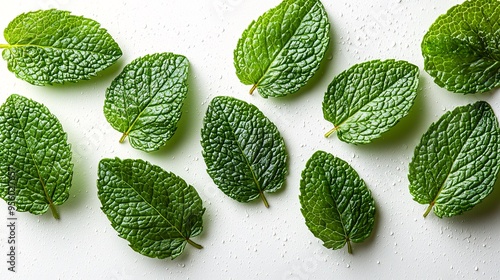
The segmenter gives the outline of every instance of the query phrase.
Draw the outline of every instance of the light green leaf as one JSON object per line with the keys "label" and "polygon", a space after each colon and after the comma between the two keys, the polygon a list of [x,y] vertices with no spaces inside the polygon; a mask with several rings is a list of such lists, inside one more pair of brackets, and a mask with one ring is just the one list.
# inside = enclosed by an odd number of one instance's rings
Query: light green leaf
{"label": "light green leaf", "polygon": [[73,15],[66,11],[52,10],[42,10],[18,15],[3,32],[8,45],[0,45],[0,48],[5,48],[2,53],[3,57],[8,63],[8,69],[18,77],[34,85],[61,84],[65,82],[75,82],[88,79],[114,63],[122,54],[121,49],[105,29],[101,28],[99,23],[93,20]]}
{"label": "light green leaf", "polygon": [[132,147],[148,152],[156,151],[167,142],[174,134],[177,128],[177,124],[181,116],[181,110],[189,88],[187,83],[189,64],[188,60],[183,56],[170,53],[159,53],[146,56],[136,59],[126,66],[120,75],[115,79],[107,90],[104,107],[104,113],[107,120],[115,130],[123,133],[120,142],[124,141],[127,136]]}
{"label": "light green leaf", "polygon": [[315,236],[323,241],[325,247],[333,249],[341,249],[347,244],[349,253],[353,253],[351,242],[360,243],[369,237],[374,227],[375,215],[375,204],[369,189],[353,168],[346,162],[323,151],[317,151],[308,161],[302,175],[300,186],[300,196],[301,210],[309,229]]}
{"label": "light green leaf", "polygon": [[195,189],[179,177],[156,166],[142,160],[135,160],[127,159],[123,160],[116,159],[102,159],[99,164],[98,173],[98,196],[102,205],[101,209],[106,214],[114,229],[118,232],[119,236],[129,241],[132,249],[146,256],[161,259],[169,257],[173,259],[179,256],[184,250],[187,243],[201,250],[202,246],[194,242],[191,238],[199,235],[203,231],[202,216],[205,210],[202,205],[202,201]]}
{"label": "light green leaf", "polygon": [[72,155],[70,146],[67,142],[67,136],[57,118],[43,105],[19,95],[10,95],[0,109],[0,196],[9,203],[13,201],[18,211],[26,211],[39,215],[44,213],[50,208],[55,219],[59,219],[59,215],[56,210],[55,205],[61,205],[68,199],[73,173]]}
{"label": "light green leaf", "polygon": [[240,202],[248,202],[260,197],[263,201],[267,208],[268,204],[264,192],[274,192],[281,188],[284,183],[287,172],[286,162],[287,158],[284,141],[275,125],[255,106],[234,98],[220,96],[213,99],[209,106],[204,119],[201,144],[203,148],[203,153],[208,173],[220,190],[230,197]]}
{"label": "light green leaf", "polygon": [[237,76],[243,84],[252,85],[251,94],[256,88],[263,97],[279,97],[294,93],[304,86],[318,69],[326,51],[329,41],[329,23],[327,15],[323,6],[319,0],[284,0],[281,4],[262,15],[257,21],[253,21],[243,33],[234,52],[234,62]]}
{"label": "light green leaf", "polygon": [[409,166],[410,192],[416,202],[430,205],[424,215],[425,217],[433,208],[435,214],[439,217],[458,215],[472,208],[484,199],[493,189],[500,167],[500,160],[498,152],[500,147],[500,132],[497,118],[488,103],[481,101],[470,105],[459,107],[454,110],[443,115],[437,122],[432,124],[415,149],[413,159]]}
{"label": "light green leaf", "polygon": [[500,0],[472,0],[453,7],[445,14],[440,16],[431,26],[423,39],[421,46],[424,59],[424,68],[434,79],[435,83],[453,92],[459,93],[470,94],[485,92],[500,86]]}
{"label": "light green leaf", "polygon": [[402,118],[407,115],[413,104],[416,96],[419,80],[419,71],[418,67],[405,61],[385,60],[386,61],[374,60],[355,65],[334,78],[324,96],[323,107],[324,118],[334,124],[334,128],[325,135],[327,137],[335,131],[341,141],[356,144],[363,144],[368,143],[377,138],[396,124]]}

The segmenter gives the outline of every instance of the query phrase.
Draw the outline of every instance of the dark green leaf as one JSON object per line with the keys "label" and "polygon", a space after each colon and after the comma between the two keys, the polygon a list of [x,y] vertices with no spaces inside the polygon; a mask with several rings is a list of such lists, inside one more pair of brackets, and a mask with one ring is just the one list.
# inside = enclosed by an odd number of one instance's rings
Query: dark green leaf
{"label": "dark green leaf", "polygon": [[207,171],[216,184],[225,194],[238,201],[246,203],[260,196],[267,208],[269,206],[263,192],[276,192],[284,183],[287,172],[286,162],[287,158],[284,142],[275,125],[255,106],[231,97],[216,97],[211,102],[205,116],[201,142],[203,149],[203,154],[207,167]]}
{"label": "dark green leaf", "polygon": [[415,151],[409,170],[410,191],[416,201],[422,204],[430,204],[424,216],[426,216],[433,208],[435,214],[439,217],[457,215],[472,208],[484,199],[492,190],[499,172],[500,165],[498,152],[500,147],[500,132],[497,118],[487,102],[480,101],[470,105],[459,107],[454,110],[443,115],[436,123],[432,124],[428,130],[423,136]]}
{"label": "dark green leaf", "polygon": [[34,85],[61,84],[65,82],[73,82],[88,79],[115,62],[122,54],[121,49],[105,29],[101,28],[99,23],[93,20],[73,15],[66,11],[52,10],[42,10],[18,15],[3,32],[8,45],[0,45],[0,48],[4,48],[3,57],[8,63],[8,69],[20,78]]}
{"label": "dark green leaf", "polygon": [[202,205],[202,201],[195,189],[179,177],[145,161],[127,159],[123,161],[115,157],[115,159],[102,159],[99,164],[98,175],[98,196],[102,204],[102,209],[119,235],[130,242],[132,249],[148,257],[163,258],[170,257],[174,259],[182,253],[187,243],[201,249],[202,247],[189,239],[202,233],[202,216],[205,210]]}
{"label": "dark green leaf", "polygon": [[342,160],[322,151],[318,151],[309,159],[303,172],[300,184],[300,196],[301,210],[308,227],[315,236],[323,241],[325,247],[333,249],[342,249],[347,242],[349,253],[352,253],[351,241],[357,243],[361,242],[370,236],[374,226],[375,214],[375,204],[370,192],[364,182],[350,165]]}
{"label": "dark green leaf", "polygon": [[294,93],[304,86],[318,69],[326,51],[329,41],[329,23],[327,15],[323,6],[319,0],[284,0],[281,4],[262,15],[257,21],[253,21],[243,33],[234,52],[234,63],[237,75],[243,84],[253,85],[252,91],[257,88],[259,93],[264,97],[279,97]]}
{"label": "dark green leaf", "polygon": [[104,107],[104,113],[109,123],[117,130],[123,133],[120,143],[124,141],[127,135],[132,147],[148,152],[157,150],[167,142],[174,134],[181,115],[181,111],[188,89],[187,83],[189,64],[188,60],[183,56],[170,53],[160,53],[146,56],[136,59],[126,66],[122,72],[112,83],[106,92],[106,97]]}
{"label": "dark green leaf", "polygon": [[424,60],[425,70],[433,77],[436,84],[451,91],[459,93],[470,94],[488,91],[500,86],[500,2],[496,0],[472,0],[453,7],[445,14],[440,16],[432,25],[423,39],[421,47]]}
{"label": "dark green leaf", "polygon": [[325,119],[333,123],[335,127],[326,134],[327,138],[332,133],[337,132],[339,139],[345,142],[357,144],[363,144],[368,143],[377,138],[396,124],[402,118],[407,115],[415,100],[419,81],[419,70],[417,66],[404,61],[386,60],[387,61],[374,60],[363,63],[354,66],[335,77],[324,96],[323,111]]}
{"label": "dark green leaf", "polygon": [[0,196],[8,202],[14,201],[18,211],[28,211],[34,214],[43,214],[50,208],[54,217],[59,218],[55,205],[60,205],[68,199],[73,173],[72,155],[70,146],[67,142],[67,136],[57,118],[43,105],[34,101],[18,95],[11,95],[0,108]]}

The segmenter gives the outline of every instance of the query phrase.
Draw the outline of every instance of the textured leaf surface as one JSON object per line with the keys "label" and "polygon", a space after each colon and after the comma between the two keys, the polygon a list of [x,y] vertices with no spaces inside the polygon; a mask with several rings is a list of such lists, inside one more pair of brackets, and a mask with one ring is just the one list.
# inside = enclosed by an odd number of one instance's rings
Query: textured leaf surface
{"label": "textured leaf surface", "polygon": [[434,79],[435,83],[453,92],[469,94],[484,92],[500,86],[500,0],[472,0],[453,7],[445,14],[440,16],[432,25],[424,37],[421,45],[425,69]]}
{"label": "textured leaf surface", "polygon": [[123,133],[120,143],[124,141],[127,136],[132,147],[148,152],[157,150],[167,142],[175,133],[181,114],[181,110],[189,88],[187,84],[189,64],[188,60],[183,56],[170,53],[159,53],[138,58],[126,66],[122,72],[112,83],[106,92],[106,97],[104,107],[104,113],[109,123],[117,130]]}
{"label": "textured leaf surface", "polygon": [[34,85],[60,84],[66,82],[73,82],[88,79],[100,71],[108,67],[121,57],[122,53],[118,45],[105,29],[101,28],[99,23],[93,20],[77,16],[72,16],[69,12],[56,10],[42,10],[23,14],[15,18],[3,32],[8,45],[0,45],[3,49],[3,57],[8,63],[8,69],[18,77]]}
{"label": "textured leaf surface", "polygon": [[350,165],[342,160],[322,151],[317,151],[308,161],[302,175],[300,186],[300,196],[301,210],[308,227],[315,236],[323,241],[325,247],[333,249],[342,249],[347,243],[349,252],[352,253],[351,242],[360,243],[370,236],[374,226],[375,214],[375,204],[370,192],[364,182]]}
{"label": "textured leaf surface", "polygon": [[402,118],[407,115],[414,102],[416,96],[418,85],[419,70],[417,66],[404,61],[387,60],[385,61],[375,60],[355,65],[334,78],[325,94],[323,104],[323,111],[325,119],[333,123],[335,127],[326,136],[336,131],[339,139],[345,142],[357,144],[369,143],[391,128]]}
{"label": "textured leaf surface", "polygon": [[423,136],[415,151],[412,161],[409,166],[410,191],[416,201],[422,204],[430,204],[425,216],[433,209],[438,217],[458,215],[465,211],[469,210],[484,199],[492,190],[496,180],[500,166],[498,153],[500,146],[500,134],[498,121],[491,108],[486,102],[481,101],[470,105],[459,107],[452,111],[445,114],[435,123],[431,125],[429,129]]}
{"label": "textured leaf surface", "polygon": [[14,201],[18,211],[27,211],[34,214],[44,214],[50,207],[55,219],[59,217],[54,205],[60,205],[68,199],[73,173],[72,155],[70,146],[67,142],[67,136],[57,118],[43,105],[19,95],[11,95],[0,108],[0,196],[8,202]]}
{"label": "textured leaf surface", "polygon": [[211,101],[205,116],[201,142],[203,149],[203,154],[207,167],[207,171],[216,184],[226,195],[240,202],[248,202],[260,196],[266,206],[269,206],[263,192],[276,192],[284,183],[287,172],[286,162],[287,158],[284,142],[276,126],[253,105],[231,97],[216,97]]}
{"label": "textured leaf surface", "polygon": [[326,51],[329,41],[329,21],[323,6],[319,0],[284,0],[281,4],[262,15],[257,21],[253,21],[243,33],[234,52],[234,63],[237,75],[243,84],[254,85],[251,91],[257,88],[259,93],[264,97],[279,97],[294,93],[304,86],[318,69]]}
{"label": "textured leaf surface", "polygon": [[170,257],[174,259],[182,253],[187,243],[199,248],[203,248],[189,239],[198,235],[202,232],[202,216],[205,210],[202,205],[202,201],[195,189],[179,177],[145,161],[128,159],[123,160],[116,159],[102,159],[99,164],[98,173],[98,196],[102,204],[101,208],[111,222],[114,229],[118,232],[119,236],[129,241],[132,249],[146,256],[160,259]]}

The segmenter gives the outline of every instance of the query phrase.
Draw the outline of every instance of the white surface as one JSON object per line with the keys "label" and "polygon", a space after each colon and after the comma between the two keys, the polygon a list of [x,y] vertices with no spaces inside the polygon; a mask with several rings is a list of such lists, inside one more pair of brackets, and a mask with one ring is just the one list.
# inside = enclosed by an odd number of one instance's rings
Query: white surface
{"label": "white surface", "polygon": [[[59,118],[73,147],[74,176],[70,199],[58,208],[62,220],[55,221],[49,213],[39,216],[18,212],[18,259],[16,275],[7,271],[7,221],[6,202],[0,201],[0,279],[378,279],[408,278],[413,279],[498,279],[500,272],[499,187],[479,206],[458,218],[439,219],[432,214],[425,219],[421,216],[427,207],[413,201],[408,189],[407,170],[414,148],[424,131],[447,110],[478,100],[487,100],[500,117],[500,92],[466,96],[448,92],[436,86],[423,70],[420,42],[427,29],[438,16],[460,1],[408,0],[323,0],[331,22],[331,44],[320,70],[310,83],[296,95],[278,99],[263,99],[258,94],[248,95],[249,87],[241,84],[234,73],[233,50],[240,35],[250,22],[281,1],[240,0],[126,1],[71,1],[67,0],[17,1],[2,1],[0,12],[0,30],[22,12],[54,7],[94,19],[109,31],[125,53],[117,64],[89,81],[53,87],[36,87],[16,78],[7,69],[5,60],[0,61],[0,98],[2,103],[10,93],[17,93],[43,103]],[[197,189],[207,210],[204,216],[204,232],[193,240],[205,246],[201,251],[188,246],[182,256],[172,261],[147,258],[129,248],[126,240],[119,238],[100,208],[96,187],[97,165],[101,158],[116,156],[123,158],[142,158],[177,174]],[[217,95],[229,95],[253,103],[276,124],[285,140],[289,155],[289,175],[282,191],[267,196],[272,208],[265,209],[260,200],[247,204],[241,204],[227,197],[215,186],[206,172],[199,142],[203,116],[210,100]],[[123,66],[139,56],[166,51],[186,55],[191,62],[190,90],[178,131],[165,148],[155,153],[147,154],[117,142],[121,135],[107,123],[102,112],[105,90]],[[355,146],[343,143],[334,136],[326,140],[322,135],[332,127],[322,116],[321,104],[326,87],[335,75],[355,64],[377,58],[392,58],[406,60],[421,67],[421,86],[416,103],[409,115],[381,139],[365,146]],[[300,174],[310,156],[318,149],[327,151],[349,162],[367,183],[377,203],[376,225],[371,237],[364,244],[354,244],[354,255],[349,255],[346,250],[328,250],[308,230],[301,215],[298,197]]]}

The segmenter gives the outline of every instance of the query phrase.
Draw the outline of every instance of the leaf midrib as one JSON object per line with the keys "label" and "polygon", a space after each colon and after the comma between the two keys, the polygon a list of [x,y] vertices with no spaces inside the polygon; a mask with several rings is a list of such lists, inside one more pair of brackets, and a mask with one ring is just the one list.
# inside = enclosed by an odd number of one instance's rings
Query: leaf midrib
{"label": "leaf midrib", "polygon": [[[30,146],[28,143],[25,131],[25,125],[24,127],[20,121],[20,119],[21,119],[17,112],[17,111],[14,105],[14,110],[13,110],[16,116],[16,120],[19,124],[20,129],[18,130],[22,133],[22,138],[28,150],[28,153],[33,164],[34,165],[37,172],[38,178],[34,177],[39,181],[42,186],[45,196],[49,205],[53,205],[53,197],[49,195],[46,185],[42,177],[42,175],[40,171],[40,168],[37,163],[33,152]],[[50,175],[49,173],[49,177],[50,179]],[[55,192],[55,187],[54,190]]]}
{"label": "leaf midrib", "polygon": [[223,110],[219,110],[222,112],[223,120],[229,128],[231,133],[238,148],[241,153],[242,154],[246,164],[250,170],[252,175],[252,177],[259,193],[259,195],[263,196],[264,195],[264,191],[258,180],[255,172],[250,162],[245,153],[243,148],[239,142],[235,131],[231,125],[228,118],[225,113],[224,108],[220,108]]}
{"label": "leaf midrib", "polygon": [[[165,221],[173,228],[177,231],[182,238],[187,241],[189,238],[190,237],[186,237],[175,225],[170,222],[170,220],[165,217],[160,211],[145,199],[135,188],[126,181],[122,178],[124,178],[123,174],[123,170],[122,169],[120,170],[121,176],[121,181],[124,183],[140,197],[144,203],[145,203],[152,209]],[[154,192],[154,187],[153,190]]]}
{"label": "leaf midrib", "polygon": [[[281,56],[282,52],[288,47],[290,42],[296,35],[298,31],[302,25],[305,19],[309,14],[318,4],[318,2],[315,2],[315,3],[307,13],[305,13],[298,26],[294,31],[294,33],[288,38],[283,46],[272,59],[268,66],[267,67],[264,73],[258,80],[254,85],[255,88],[259,86],[260,84],[264,79],[270,70],[272,65],[273,65],[276,60],[276,58]],[[284,21],[282,20],[281,24]]]}
{"label": "leaf midrib", "polygon": [[[84,50],[76,48],[63,48],[51,46],[47,46],[32,44],[0,44],[0,48],[8,49],[15,48],[27,48],[31,47],[43,49],[53,49],[63,51],[72,51],[83,52],[100,55],[103,56],[111,57],[115,57],[118,55],[114,54],[109,54],[91,50]],[[108,48],[104,50],[108,50],[112,48]]]}
{"label": "leaf midrib", "polygon": [[[330,206],[332,208],[338,213],[340,222],[342,227],[344,231],[343,234],[345,238],[344,241],[345,241],[344,244],[351,238],[347,232],[346,226],[345,226],[343,218],[343,213],[341,213],[338,205],[336,200],[331,191],[331,188],[329,187],[326,188],[330,191],[327,192],[334,204],[334,205],[331,204],[326,201]],[[329,184],[332,185],[331,180],[328,180]],[[328,174],[325,169],[325,173],[323,174]]]}
{"label": "leaf midrib", "polygon": [[441,184],[437,193],[435,197],[429,204],[433,207],[438,199],[440,195],[445,188],[446,183],[451,174],[453,174],[451,171],[455,165],[457,159],[459,155],[463,152],[464,148],[469,141],[471,136],[477,128],[482,121],[484,116],[484,112],[485,111],[481,112],[481,117],[480,117],[478,122],[475,124],[474,128],[469,131],[471,132],[467,135],[467,139],[466,141],[462,146],[459,151],[454,158],[452,164],[451,164],[449,169],[448,169],[446,177]]}
{"label": "leaf midrib", "polygon": [[[408,72],[407,75],[404,76],[398,79],[392,83],[386,88],[379,93],[357,109],[339,124],[335,126],[336,130],[339,130],[343,124],[348,123],[350,119],[351,119],[362,110],[369,106],[373,101],[381,96],[386,92],[392,89],[393,89],[394,85],[404,79],[409,79],[412,74],[412,72]],[[387,72],[384,72],[384,81],[387,77]],[[374,83],[371,83],[370,85],[370,86]]]}
{"label": "leaf midrib", "polygon": [[[138,115],[133,119],[132,123],[128,122],[129,124],[127,129],[124,133],[124,135],[129,136],[138,120],[142,117],[143,114],[153,101],[158,95],[161,91],[162,88],[168,83],[172,76],[177,70],[177,68],[173,70],[173,72],[167,77],[166,77],[164,82],[158,88],[158,89],[149,100],[146,105],[142,108]],[[148,92],[152,93],[151,86],[152,80],[151,67],[147,67],[148,84]],[[126,92],[123,92],[122,97],[124,101],[124,104],[126,104],[127,97],[125,93]],[[169,90],[170,88],[166,89]]]}

